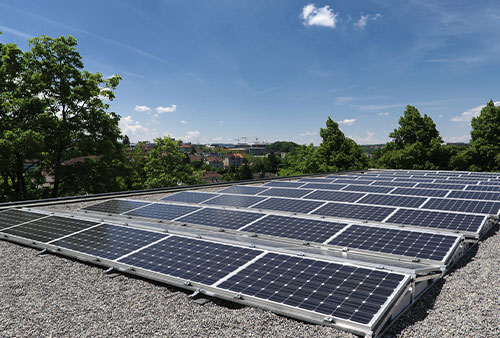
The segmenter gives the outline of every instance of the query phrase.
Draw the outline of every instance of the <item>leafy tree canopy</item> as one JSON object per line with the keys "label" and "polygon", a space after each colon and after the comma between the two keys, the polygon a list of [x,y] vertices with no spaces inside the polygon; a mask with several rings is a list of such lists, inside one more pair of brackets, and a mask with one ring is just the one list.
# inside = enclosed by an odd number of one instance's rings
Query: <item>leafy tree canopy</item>
{"label": "leafy tree canopy", "polygon": [[492,99],[482,109],[479,116],[473,118],[471,122],[472,129],[471,134],[471,140],[470,155],[472,163],[471,170],[488,171],[500,171],[500,106],[496,106]]}

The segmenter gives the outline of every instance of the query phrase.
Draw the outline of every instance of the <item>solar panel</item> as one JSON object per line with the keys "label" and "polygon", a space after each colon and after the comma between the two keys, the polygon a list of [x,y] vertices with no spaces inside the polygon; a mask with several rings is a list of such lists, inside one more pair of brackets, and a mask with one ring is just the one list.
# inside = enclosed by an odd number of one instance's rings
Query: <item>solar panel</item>
{"label": "solar panel", "polygon": [[144,207],[125,213],[125,215],[137,216],[165,220],[172,220],[176,218],[180,217],[194,211],[200,209],[199,207],[182,205],[172,204],[158,203],[154,203]]}
{"label": "solar panel", "polygon": [[410,182],[393,182],[381,181],[377,181],[372,184],[373,185],[382,186],[401,187],[411,187],[415,186],[416,183]]}
{"label": "solar panel", "polygon": [[425,202],[427,198],[408,196],[402,196],[374,194],[368,194],[356,203],[377,205],[390,206],[394,206],[413,207],[417,208]]}
{"label": "solar panel", "polygon": [[44,218],[3,230],[3,232],[12,235],[39,242],[49,242],[53,240],[90,227],[99,224],[99,223],[82,220],[71,218],[67,218],[56,216],[49,216],[51,217]]}
{"label": "solar panel", "polygon": [[449,195],[447,197],[451,198],[466,199],[486,200],[495,201],[500,201],[500,193],[492,192],[470,191],[451,191]]}
{"label": "solar panel", "polygon": [[128,200],[124,200],[112,199],[114,200],[109,200],[83,208],[85,210],[87,210],[107,213],[120,214],[131,210],[140,207],[150,204],[150,202],[134,201]]}
{"label": "solar panel", "polygon": [[261,234],[294,239],[321,243],[325,241],[342,229],[346,226],[346,224],[293,217],[269,215],[262,219],[261,219],[245,228],[244,231],[252,232]]}
{"label": "solar panel", "polygon": [[484,185],[468,185],[465,190],[468,191],[479,191],[496,192],[500,192],[500,186]]}
{"label": "solar panel", "polygon": [[484,221],[485,216],[480,216],[467,214],[463,214],[443,212],[422,210],[400,209],[386,222],[391,223],[409,225],[423,227],[443,229],[458,231],[478,232]]}
{"label": "solar panel", "polygon": [[473,185],[478,183],[479,181],[479,179],[472,179],[458,178],[456,179],[439,179],[435,180],[435,183],[446,184],[471,184]]}
{"label": "solar panel", "polygon": [[220,193],[241,194],[250,195],[254,195],[260,192],[267,190],[268,189],[264,187],[246,186],[240,186],[236,185],[228,188],[223,189],[218,191]]}
{"label": "solar panel", "polygon": [[317,208],[323,204],[323,202],[310,201],[306,200],[300,200],[281,198],[270,198],[258,204],[251,207],[252,208],[264,209],[273,210],[294,212],[303,213],[308,213],[313,210]]}
{"label": "solar panel", "polygon": [[357,185],[349,185],[342,190],[344,191],[352,191],[363,192],[384,193],[388,193],[395,188],[392,187],[374,186],[373,185],[369,186]]}
{"label": "solar panel", "polygon": [[195,192],[189,191],[183,191],[164,198],[162,198],[162,200],[167,201],[172,201],[192,203],[200,203],[214,197],[219,195],[220,194],[212,193]]}
{"label": "solar panel", "polygon": [[0,213],[0,230],[6,228],[23,223],[28,222],[48,215],[38,213],[30,212],[14,209],[10,209]]}
{"label": "solar panel", "polygon": [[327,315],[363,324],[370,323],[404,279],[403,275],[345,265],[279,254],[269,253],[222,283],[217,287],[241,294]]}
{"label": "solar panel", "polygon": [[206,208],[176,220],[179,222],[196,224],[235,230],[263,216],[261,213],[216,209]]}
{"label": "solar panel", "polygon": [[313,190],[303,189],[279,188],[271,188],[268,190],[260,193],[259,196],[269,196],[282,197],[286,197],[299,198],[306,195],[311,192]]}
{"label": "solar panel", "polygon": [[481,181],[480,185],[485,185],[498,186],[500,185],[500,181]]}
{"label": "solar panel", "polygon": [[240,207],[248,207],[259,202],[267,198],[265,197],[251,196],[229,195],[222,195],[204,202],[204,204],[216,205],[220,205]]}
{"label": "solar panel", "polygon": [[399,182],[412,182],[416,183],[421,182],[432,182],[436,179],[432,178],[420,178],[416,177],[414,178],[400,177],[396,177],[394,181]]}
{"label": "solar panel", "polygon": [[211,285],[234,270],[258,256],[262,251],[200,240],[187,238],[176,236],[170,236],[168,238],[121,259],[118,262],[186,280]]}
{"label": "solar panel", "polygon": [[330,183],[335,180],[333,179],[321,178],[305,177],[300,179],[299,182],[304,182],[323,183]]}
{"label": "solar panel", "polygon": [[347,192],[339,191],[317,190],[310,194],[304,198],[311,199],[324,200],[331,201],[335,201],[354,202],[366,194],[361,193]]}
{"label": "solar panel", "polygon": [[53,245],[75,251],[101,258],[112,260],[123,256],[161,239],[166,237],[167,235],[159,233],[131,228],[107,224],[103,224],[98,226],[53,242]]}
{"label": "solar panel", "polygon": [[392,229],[376,227],[356,225],[352,225],[331,240],[328,244],[351,248],[366,250],[430,260],[443,261],[450,250],[460,237],[413,231]]}
{"label": "solar panel", "polygon": [[444,184],[426,183],[419,183],[415,186],[418,188],[428,188],[433,189],[458,190],[462,190],[465,188],[465,184],[459,185],[461,184]]}
{"label": "solar panel", "polygon": [[481,201],[471,200],[448,199],[444,199],[432,198],[421,207],[427,209],[458,211],[493,215],[498,215],[500,208],[500,202]]}
{"label": "solar panel", "polygon": [[310,189],[314,189],[333,190],[339,190],[347,186],[343,184],[325,183],[308,183],[304,185],[303,188]]}
{"label": "solar panel", "polygon": [[437,197],[443,197],[449,192],[445,190],[428,189],[418,188],[397,188],[391,192],[389,194],[404,195],[416,196]]}
{"label": "solar panel", "polygon": [[278,187],[293,188],[297,188],[304,185],[305,182],[296,182],[278,181],[272,181],[267,183],[263,186],[270,187]]}
{"label": "solar panel", "polygon": [[337,179],[332,183],[341,184],[358,184],[362,185],[363,184],[367,185],[375,181],[371,180],[363,180],[345,179]]}
{"label": "solar panel", "polygon": [[358,219],[362,220],[381,221],[385,219],[388,215],[394,212],[395,208],[388,207],[370,206],[348,204],[344,204],[331,202],[325,205],[312,213],[314,214],[337,217]]}

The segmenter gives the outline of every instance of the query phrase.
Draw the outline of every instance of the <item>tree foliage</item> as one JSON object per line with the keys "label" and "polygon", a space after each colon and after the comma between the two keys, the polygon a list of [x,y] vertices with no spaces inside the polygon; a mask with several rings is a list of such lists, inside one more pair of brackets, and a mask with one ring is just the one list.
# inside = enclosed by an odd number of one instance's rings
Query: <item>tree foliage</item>
{"label": "tree foliage", "polygon": [[415,107],[408,105],[399,121],[399,127],[389,134],[392,140],[386,144],[379,159],[379,163],[384,167],[398,169],[445,169],[448,165],[448,154],[442,144],[443,142],[433,120],[427,115],[422,116],[419,111]]}

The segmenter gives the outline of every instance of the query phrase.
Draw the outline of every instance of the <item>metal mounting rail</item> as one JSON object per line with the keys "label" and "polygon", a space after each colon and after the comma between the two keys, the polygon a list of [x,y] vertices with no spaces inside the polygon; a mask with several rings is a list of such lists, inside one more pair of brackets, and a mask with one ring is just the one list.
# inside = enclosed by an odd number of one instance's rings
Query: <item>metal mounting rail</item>
{"label": "metal mounting rail", "polygon": [[0,210],[16,207],[39,206],[44,206],[57,204],[74,203],[121,197],[136,196],[154,194],[192,190],[229,186],[243,184],[253,184],[264,183],[277,180],[289,180],[298,179],[306,177],[319,177],[334,174],[363,173],[370,169],[365,169],[361,170],[336,172],[280,177],[264,178],[245,180],[217,183],[178,186],[136,190],[103,193],[88,195],[82,195],[34,200],[17,201],[0,203]]}

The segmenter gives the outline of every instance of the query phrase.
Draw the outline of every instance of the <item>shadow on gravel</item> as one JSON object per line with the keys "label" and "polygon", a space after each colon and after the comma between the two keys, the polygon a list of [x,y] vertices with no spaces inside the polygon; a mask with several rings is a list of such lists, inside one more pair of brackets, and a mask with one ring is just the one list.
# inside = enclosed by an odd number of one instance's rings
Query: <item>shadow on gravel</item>
{"label": "shadow on gravel", "polygon": [[500,228],[500,224],[496,224],[480,241],[480,242],[469,250],[466,255],[451,268],[446,275],[435,283],[430,289],[426,291],[420,299],[397,320],[385,333],[384,337],[396,337],[400,335],[404,329],[418,322],[423,321],[434,307],[435,302],[446,282],[446,276],[452,275],[457,271],[471,262],[475,256],[479,248],[479,245],[491,237],[498,234]]}

